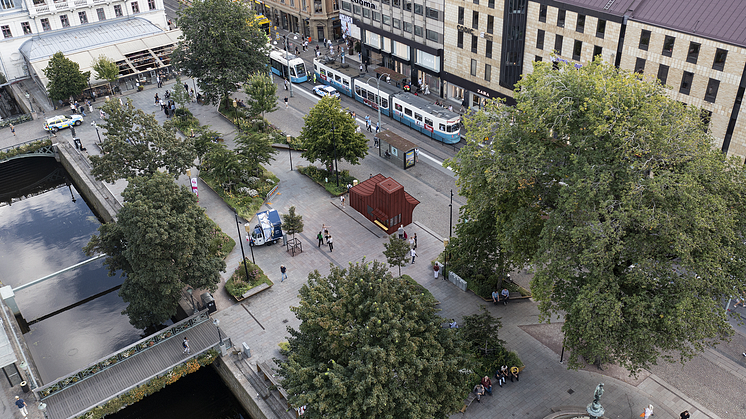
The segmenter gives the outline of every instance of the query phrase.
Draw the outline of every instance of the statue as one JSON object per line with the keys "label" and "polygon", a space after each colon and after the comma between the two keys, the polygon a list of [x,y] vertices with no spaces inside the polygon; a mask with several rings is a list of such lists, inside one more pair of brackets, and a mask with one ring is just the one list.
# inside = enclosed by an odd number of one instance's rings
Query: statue
{"label": "statue", "polygon": [[599,383],[596,388],[594,392],[594,398],[592,403],[587,406],[587,411],[592,419],[596,419],[600,418],[604,415],[605,411],[600,403],[600,399],[604,392],[604,383]]}

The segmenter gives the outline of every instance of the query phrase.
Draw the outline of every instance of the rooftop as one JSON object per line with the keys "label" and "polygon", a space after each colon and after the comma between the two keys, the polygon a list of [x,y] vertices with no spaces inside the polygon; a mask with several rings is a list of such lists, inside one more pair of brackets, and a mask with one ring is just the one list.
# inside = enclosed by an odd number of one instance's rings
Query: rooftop
{"label": "rooftop", "polygon": [[635,2],[639,2],[641,0],[560,0],[557,2],[564,4],[580,7],[587,9],[619,16],[624,15],[631,7]]}

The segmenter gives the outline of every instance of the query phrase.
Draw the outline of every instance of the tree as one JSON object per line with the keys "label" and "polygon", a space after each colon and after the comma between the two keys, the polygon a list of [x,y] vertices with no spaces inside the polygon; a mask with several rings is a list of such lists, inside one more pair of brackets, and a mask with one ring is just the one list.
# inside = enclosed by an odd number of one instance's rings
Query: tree
{"label": "tree", "polygon": [[303,232],[304,224],[301,215],[297,215],[295,206],[290,206],[288,214],[282,214],[282,226],[284,230],[287,234],[292,234],[294,241],[295,239],[295,234]]}
{"label": "tree", "polygon": [[175,178],[186,172],[187,168],[191,167],[196,157],[193,141],[191,138],[180,139],[176,137],[175,130],[165,128],[158,123],[153,114],[147,114],[133,106],[130,99],[122,107],[118,101],[112,100],[106,103],[102,108],[108,116],[102,126],[106,134],[106,139],[101,146],[103,154],[99,156],[90,155],[92,173],[96,179],[109,182],[141,175],[152,175],[160,169],[164,170]]}
{"label": "tree", "polygon": [[277,108],[277,87],[270,76],[263,72],[258,72],[251,75],[248,81],[244,86],[244,90],[247,95],[246,105],[249,113],[252,118],[257,118],[260,114],[263,116],[265,112],[274,112]]}
{"label": "tree", "polygon": [[180,78],[180,76],[176,76],[175,83],[173,87],[172,98],[176,104],[178,104],[181,109],[185,108],[190,99],[188,91],[185,88]]}
{"label": "tree", "polygon": [[399,271],[399,275],[401,278],[401,267],[406,265],[409,259],[410,253],[409,254],[410,248],[409,243],[405,240],[400,239],[390,234],[388,243],[384,243],[385,250],[383,252],[384,256],[386,256],[388,262],[391,267],[397,266]]}
{"label": "tree", "polygon": [[356,131],[357,126],[352,116],[342,109],[339,100],[329,96],[320,99],[304,118],[305,123],[298,138],[305,149],[301,156],[312,162],[319,160],[327,167],[333,167],[332,163],[336,160],[345,160],[354,165],[358,164],[358,160],[365,157],[368,151],[367,140],[364,134]]}
{"label": "tree", "polygon": [[81,73],[79,64],[65,57],[62,52],[57,52],[51,58],[47,67],[42,70],[49,81],[47,85],[47,89],[50,99],[57,101],[62,101],[80,95],[87,86],[90,75],[90,71]]}
{"label": "tree", "polygon": [[[700,111],[670,99],[660,84],[645,82],[638,76],[597,61],[580,69],[559,63],[559,71],[544,63],[534,63],[534,72],[517,84],[515,108],[492,102],[465,123],[469,142],[448,165],[457,173],[461,194],[467,197],[466,214],[477,213],[491,200],[495,222],[491,233],[516,267],[532,265],[536,273],[530,288],[545,321],[564,314],[564,346],[570,350],[570,366],[578,368],[581,360],[619,363],[633,372],[662,360],[672,361],[671,351],[683,362],[732,333],[721,302],[744,289],[746,251],[744,220],[744,175],[741,163],[712,148],[713,142],[700,118]],[[492,141],[480,146],[486,136]]]}
{"label": "tree", "polygon": [[216,183],[222,187],[225,191],[232,192],[238,181],[244,177],[245,167],[242,163],[238,154],[232,150],[228,150],[224,145],[219,145],[211,149],[205,155],[201,165],[202,172],[214,179]]}
{"label": "tree", "polygon": [[111,95],[112,89],[111,83],[112,83],[118,80],[120,71],[118,65],[114,61],[103,55],[101,55],[94,61],[92,67],[96,73],[96,77],[101,80],[106,80]]}
{"label": "tree", "polygon": [[268,37],[258,26],[251,24],[254,20],[254,12],[243,3],[229,0],[206,0],[197,2],[179,12],[178,23],[183,33],[177,48],[172,55],[173,66],[189,76],[196,79],[206,101],[216,105],[221,97],[226,97],[239,88],[240,84],[246,82],[251,74],[266,69],[268,52]]}
{"label": "tree", "polygon": [[292,406],[308,406],[305,414],[310,418],[377,418],[381,417],[432,418],[445,418],[460,407],[466,392],[467,375],[459,372],[466,364],[461,345],[453,330],[441,328],[442,319],[435,314],[434,302],[416,292],[415,286],[400,278],[393,278],[384,265],[374,260],[374,263],[351,264],[347,270],[332,265],[330,275],[324,278],[316,271],[309,275],[309,281],[300,290],[300,306],[291,308],[301,322],[298,331],[290,327],[288,359],[280,364],[280,373],[284,378],[283,385],[290,395],[289,401]]}
{"label": "tree", "polygon": [[465,343],[470,351],[481,356],[490,355],[498,348],[501,348],[504,343],[498,336],[499,329],[503,326],[499,317],[494,317],[484,305],[480,305],[480,311],[479,313],[463,317],[462,322],[458,330],[459,336]]}
{"label": "tree", "polygon": [[273,161],[277,151],[273,146],[271,139],[267,134],[260,132],[240,132],[236,138],[237,146],[237,151],[241,157],[242,163],[246,166],[246,170],[253,176],[259,176],[262,172],[261,164],[268,164]]}
{"label": "tree", "polygon": [[225,270],[226,265],[218,250],[211,251],[209,246],[214,228],[203,209],[198,206],[196,196],[185,187],[179,187],[169,175],[155,172],[152,176],[131,178],[122,195],[125,201],[116,222],[103,224],[84,249],[88,256],[101,252],[107,255],[105,262],[111,277],[121,270],[125,280],[118,294],[129,304],[122,314],[127,314],[135,327],[142,328],[162,323],[176,314],[182,290],[187,286],[197,289],[215,290],[220,282],[219,272]]}

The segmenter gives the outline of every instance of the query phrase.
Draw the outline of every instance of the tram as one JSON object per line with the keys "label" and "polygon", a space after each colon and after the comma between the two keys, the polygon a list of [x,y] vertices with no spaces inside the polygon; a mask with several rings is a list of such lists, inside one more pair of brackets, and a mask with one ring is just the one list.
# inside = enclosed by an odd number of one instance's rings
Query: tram
{"label": "tram", "polygon": [[314,61],[314,72],[318,81],[324,84],[333,86],[342,94],[353,97],[352,88],[354,80],[358,78],[360,74],[358,69],[350,66],[346,63],[340,63],[333,61],[316,58]]}
{"label": "tram", "polygon": [[[391,116],[390,107],[392,96],[403,91],[385,82],[379,83],[374,83],[371,76],[371,80],[356,79],[354,87],[354,99],[376,110],[377,110],[380,103],[381,113],[387,116]],[[369,80],[372,83],[368,84]]]}
{"label": "tram", "polygon": [[460,133],[461,126],[460,119],[460,115],[445,108],[433,104],[426,100],[407,92],[395,94],[392,99],[393,109],[393,118],[398,121],[429,136],[434,139],[449,144],[457,143],[461,140]]}
{"label": "tram", "polygon": [[292,83],[302,83],[307,81],[308,77],[305,66],[305,62],[300,58],[287,52],[287,60],[286,57],[286,52],[279,50],[272,50],[269,55],[271,72],[281,77],[289,79]]}

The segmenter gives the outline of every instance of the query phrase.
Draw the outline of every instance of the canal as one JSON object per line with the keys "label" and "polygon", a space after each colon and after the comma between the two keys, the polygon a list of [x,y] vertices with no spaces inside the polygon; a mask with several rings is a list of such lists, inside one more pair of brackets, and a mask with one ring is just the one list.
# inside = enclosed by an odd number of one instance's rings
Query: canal
{"label": "canal", "polygon": [[[88,259],[82,250],[101,223],[54,158],[23,158],[0,164],[0,249],[0,281],[15,288]],[[101,259],[17,292],[16,301],[31,330],[23,336],[43,382],[48,382],[77,370],[142,338],[143,331],[134,328],[121,312],[127,306],[116,293],[124,278],[120,276],[109,277]],[[215,387],[214,379],[223,384],[211,368],[202,368],[198,374],[216,376],[195,381],[191,375],[179,382],[191,383],[194,393],[184,390],[180,392],[162,391],[148,398],[146,403],[188,405],[192,403],[217,404],[248,418],[228,389],[213,395],[209,387]],[[228,415],[221,409],[214,408],[215,416],[194,407],[177,416],[183,418],[218,418],[241,417]],[[146,408],[147,413],[124,417],[154,418],[173,417],[169,411]]]}

